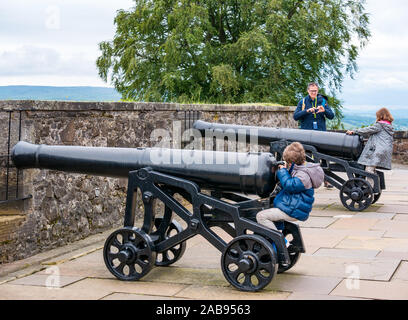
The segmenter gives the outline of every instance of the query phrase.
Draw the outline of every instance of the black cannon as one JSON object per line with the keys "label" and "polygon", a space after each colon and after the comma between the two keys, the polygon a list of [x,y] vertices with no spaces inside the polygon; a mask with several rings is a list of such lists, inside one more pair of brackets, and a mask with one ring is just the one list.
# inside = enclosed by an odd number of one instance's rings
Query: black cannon
{"label": "black cannon", "polygon": [[[326,132],[311,130],[307,130],[283,128],[271,128],[213,123],[204,122],[199,120],[194,123],[193,128],[200,131],[203,136],[210,137],[215,137],[221,139],[232,136],[237,142],[241,138],[248,142],[253,141],[260,145],[270,146],[270,152],[275,155],[277,160],[281,159],[283,151],[288,144],[295,141],[302,143],[307,153],[307,161],[319,163],[325,172],[325,179],[338,189],[340,190],[340,199],[345,208],[352,211],[361,211],[366,209],[380,198],[382,190],[385,189],[384,173],[377,169],[375,174],[364,171],[365,167],[356,162],[364,147],[364,143],[360,136],[354,135],[347,135],[343,133]],[[348,179],[347,181],[334,172],[346,172]],[[373,179],[373,186],[369,182],[367,178]]]}
{"label": "black cannon", "polygon": [[[274,200],[270,196],[276,185],[275,173],[278,162],[271,153],[236,153],[190,150],[143,148],[130,149],[126,148],[115,148],[36,145],[21,141],[14,146],[12,153],[12,159],[17,168],[37,168],[114,177],[128,177],[127,201],[124,216],[124,227],[112,233],[107,239],[103,250],[105,263],[110,272],[120,280],[138,280],[149,272],[153,266],[168,266],[180,259],[186,248],[186,241],[199,233],[221,252],[221,268],[226,279],[236,288],[246,291],[257,291],[268,285],[276,273],[284,272],[292,267],[305,250],[299,227],[295,224],[285,222],[281,233],[258,224],[254,218],[257,212],[270,207]],[[144,207],[143,224],[141,228],[135,228],[136,198],[139,189]],[[214,227],[219,227],[233,238],[229,243],[214,231]],[[155,201],[159,201],[164,205],[162,214],[156,213]],[[186,223],[186,228],[173,218],[173,213]],[[176,199],[176,195],[181,196],[187,204]],[[248,195],[258,195],[255,198]]]}

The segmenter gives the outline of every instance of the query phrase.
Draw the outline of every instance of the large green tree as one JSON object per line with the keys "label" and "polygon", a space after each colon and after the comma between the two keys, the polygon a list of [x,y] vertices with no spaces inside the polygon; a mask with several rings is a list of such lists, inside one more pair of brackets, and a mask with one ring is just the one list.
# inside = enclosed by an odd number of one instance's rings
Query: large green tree
{"label": "large green tree", "polygon": [[153,0],[135,0],[135,6],[128,11],[122,10],[118,11],[115,19],[116,33],[113,40],[100,43],[101,56],[96,60],[100,76],[106,81],[110,81],[125,99],[150,101],[236,103],[263,102],[273,102],[292,105],[305,93],[307,82],[314,81],[324,85],[326,93],[332,97],[331,102],[335,106],[341,104],[335,97],[341,88],[342,81],[346,75],[352,76],[357,69],[356,60],[359,52],[370,37],[368,26],[369,19],[364,7],[366,0]]}

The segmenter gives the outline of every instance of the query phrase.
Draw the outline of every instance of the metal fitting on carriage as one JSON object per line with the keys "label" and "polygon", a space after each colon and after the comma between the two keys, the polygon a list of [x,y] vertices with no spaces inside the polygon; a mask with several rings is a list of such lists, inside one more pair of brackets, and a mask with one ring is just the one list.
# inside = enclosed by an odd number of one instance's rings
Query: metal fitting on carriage
{"label": "metal fitting on carriage", "polygon": [[153,197],[153,194],[150,192],[144,192],[142,198],[144,203],[146,204],[150,203]]}
{"label": "metal fitting on carriage", "polygon": [[199,225],[199,221],[196,219],[192,219],[190,222],[190,228],[194,230],[196,230],[197,229]]}

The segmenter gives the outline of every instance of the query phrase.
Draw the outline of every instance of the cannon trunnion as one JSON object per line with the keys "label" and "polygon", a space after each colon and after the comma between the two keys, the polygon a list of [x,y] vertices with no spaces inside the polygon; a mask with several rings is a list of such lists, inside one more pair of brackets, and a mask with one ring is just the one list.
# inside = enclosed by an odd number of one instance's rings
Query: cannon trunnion
{"label": "cannon trunnion", "polygon": [[[200,131],[203,136],[221,139],[232,136],[237,142],[242,136],[245,140],[270,147],[270,151],[280,161],[285,147],[290,143],[296,141],[302,143],[307,153],[307,161],[319,163],[325,172],[325,180],[340,190],[340,199],[345,208],[351,211],[363,211],[380,198],[382,190],[385,189],[384,173],[377,169],[375,174],[367,172],[364,167],[356,162],[364,147],[364,143],[358,135],[347,135],[343,133],[327,132],[312,130],[281,128],[272,128],[245,126],[229,124],[210,123],[198,120],[194,123],[193,128]],[[335,173],[342,172],[347,174],[348,181]],[[373,180],[373,184],[369,183],[369,179]]]}
{"label": "cannon trunnion", "polygon": [[[236,153],[203,151],[137,148],[138,149],[35,145],[25,142],[20,142],[13,148],[12,159],[17,168],[38,168],[115,177],[128,177],[128,186],[123,228],[115,231],[107,238],[103,251],[105,264],[110,272],[120,280],[138,280],[148,273],[154,266],[168,266],[179,260],[186,250],[186,240],[198,234],[202,236],[221,252],[221,266],[223,274],[229,283],[240,290],[247,291],[257,291],[268,285],[276,273],[288,270],[295,264],[300,254],[305,251],[299,227],[294,223],[285,222],[282,232],[270,229],[257,223],[255,217],[256,213],[271,206],[273,198],[269,197],[276,185],[275,170],[278,161],[269,153]],[[136,200],[139,191],[144,208],[143,223],[141,227],[135,227],[136,211]],[[227,233],[232,240],[224,240]],[[162,211],[158,211],[160,202]]]}

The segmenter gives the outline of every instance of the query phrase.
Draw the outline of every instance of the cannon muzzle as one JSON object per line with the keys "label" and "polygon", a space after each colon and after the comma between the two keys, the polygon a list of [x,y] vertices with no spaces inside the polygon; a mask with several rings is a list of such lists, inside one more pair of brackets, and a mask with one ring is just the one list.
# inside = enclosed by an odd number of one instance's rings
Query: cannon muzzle
{"label": "cannon muzzle", "polygon": [[222,139],[226,136],[233,134],[238,142],[240,135],[244,135],[247,142],[251,141],[255,141],[260,145],[264,145],[269,146],[271,142],[282,140],[293,142],[297,141],[303,144],[314,146],[320,152],[325,154],[342,158],[356,160],[360,156],[364,146],[360,137],[356,135],[347,135],[343,133],[328,132],[322,131],[284,128],[273,128],[228,124],[210,123],[199,120],[194,123],[193,128],[199,130],[203,136],[210,137],[214,136]]}
{"label": "cannon muzzle", "polygon": [[272,192],[276,184],[275,171],[277,163],[276,159],[269,153],[240,153],[209,151],[150,148],[118,148],[96,147],[35,145],[20,140],[14,147],[12,151],[12,159],[16,167],[21,169],[36,168],[111,177],[127,177],[130,171],[148,167],[159,172],[193,181],[203,188],[214,189],[226,191],[236,191],[266,197]]}

